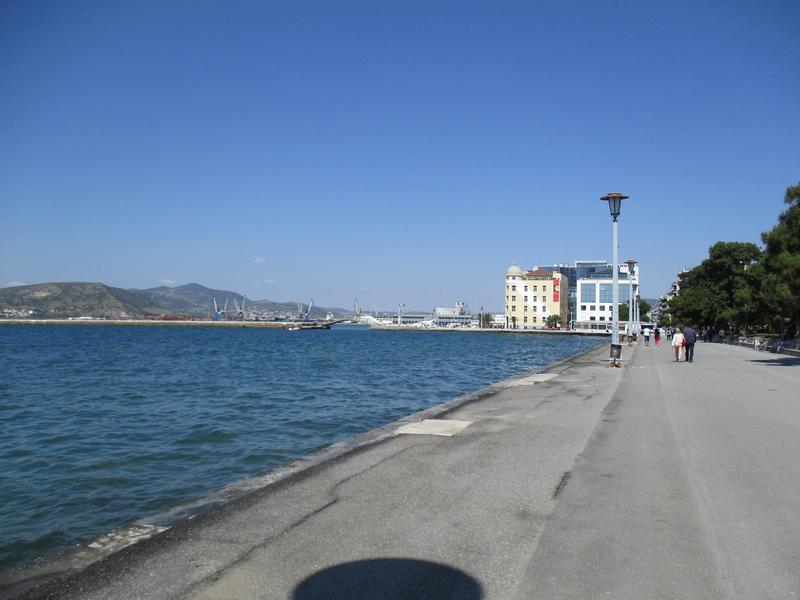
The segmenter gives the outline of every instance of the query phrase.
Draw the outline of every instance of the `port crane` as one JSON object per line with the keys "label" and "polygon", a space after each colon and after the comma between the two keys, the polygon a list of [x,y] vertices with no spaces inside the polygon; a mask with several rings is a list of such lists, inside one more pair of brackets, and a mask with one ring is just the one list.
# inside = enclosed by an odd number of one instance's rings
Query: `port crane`
{"label": "port crane", "polygon": [[227,312],[228,299],[226,297],[226,301],[224,306],[221,310],[215,298],[216,297],[212,297],[214,312],[214,320],[216,321],[225,320]]}
{"label": "port crane", "polygon": [[244,320],[244,314],[245,300],[246,300],[243,296],[243,301],[240,307],[239,303],[238,305],[238,301],[235,297],[234,300],[234,306],[236,313],[236,314],[240,320]]}
{"label": "port crane", "polygon": [[298,319],[305,322],[310,320],[310,316],[313,305],[313,299],[311,299],[305,311],[303,305],[298,301],[296,301],[298,312]]}

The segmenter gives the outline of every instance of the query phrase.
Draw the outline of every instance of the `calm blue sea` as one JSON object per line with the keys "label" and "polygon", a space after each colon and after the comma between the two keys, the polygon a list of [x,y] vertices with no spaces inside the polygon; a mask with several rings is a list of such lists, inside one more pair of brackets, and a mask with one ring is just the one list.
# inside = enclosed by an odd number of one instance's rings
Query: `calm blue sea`
{"label": "calm blue sea", "polygon": [[360,327],[336,327],[329,331],[147,327],[31,326],[0,326],[0,571],[167,508],[247,476],[259,473],[342,439],[530,369],[544,366],[598,344],[598,338],[567,336],[375,331]]}

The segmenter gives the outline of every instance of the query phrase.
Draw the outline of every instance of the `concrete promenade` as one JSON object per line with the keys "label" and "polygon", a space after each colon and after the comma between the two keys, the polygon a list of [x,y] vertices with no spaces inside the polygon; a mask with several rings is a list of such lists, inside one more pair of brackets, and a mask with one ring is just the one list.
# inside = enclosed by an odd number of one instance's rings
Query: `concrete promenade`
{"label": "concrete promenade", "polygon": [[797,598],[800,590],[800,359],[737,347],[699,343],[693,364],[675,364],[669,346],[623,347],[624,369],[606,367],[607,345],[560,364],[542,374],[495,385],[451,411],[428,415],[462,428],[450,436],[384,431],[375,442],[352,449],[117,553],[77,574],[22,593],[23,598],[133,599],[142,598],[342,600],[349,599],[648,599]]}

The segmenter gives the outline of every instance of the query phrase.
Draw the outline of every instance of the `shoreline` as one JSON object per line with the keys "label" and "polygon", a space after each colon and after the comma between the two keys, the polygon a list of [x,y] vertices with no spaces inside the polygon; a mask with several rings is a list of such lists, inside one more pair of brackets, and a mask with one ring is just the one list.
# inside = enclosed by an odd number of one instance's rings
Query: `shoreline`
{"label": "shoreline", "polygon": [[311,475],[317,469],[396,437],[398,428],[427,419],[436,419],[473,403],[490,398],[536,373],[562,368],[602,349],[602,341],[591,348],[544,366],[525,370],[512,377],[492,384],[337,442],[302,457],[253,476],[245,478],[156,514],[143,516],[130,523],[93,538],[41,556],[27,563],[0,574],[0,600],[6,600],[29,591],[35,594],[35,588],[53,583],[65,577],[77,576],[88,567],[181,525],[186,525],[198,517],[212,517],[214,513],[226,510],[254,495]]}

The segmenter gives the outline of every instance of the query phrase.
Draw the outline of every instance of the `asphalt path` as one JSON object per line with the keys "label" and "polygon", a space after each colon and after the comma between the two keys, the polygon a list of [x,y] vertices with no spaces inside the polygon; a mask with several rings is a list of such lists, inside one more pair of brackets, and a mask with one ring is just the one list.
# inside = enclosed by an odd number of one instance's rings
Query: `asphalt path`
{"label": "asphalt path", "polygon": [[347,450],[115,554],[77,573],[21,593],[20,598],[149,598],[322,600],[385,599],[478,600],[482,599],[635,598],[795,598],[800,588],[800,359],[715,344],[698,344],[693,364],[675,364],[669,347],[623,347],[624,369],[608,368],[606,346],[547,369],[548,374],[495,385],[435,419],[470,423],[452,436],[398,434],[397,426],[370,443]]}
{"label": "asphalt path", "polygon": [[540,538],[517,598],[710,599],[762,599],[797,598],[800,588],[800,359],[724,345],[699,343],[692,363],[675,363],[671,347],[639,347],[621,383],[577,464]]}

